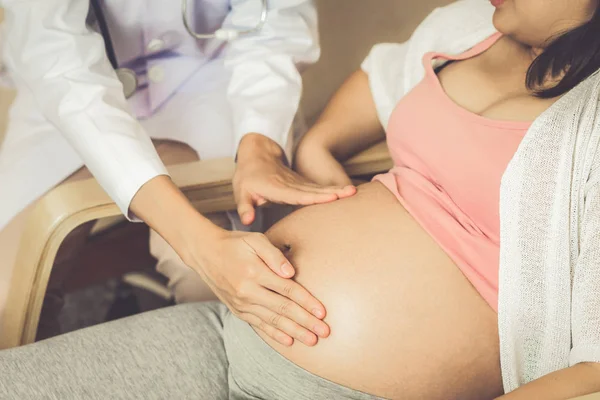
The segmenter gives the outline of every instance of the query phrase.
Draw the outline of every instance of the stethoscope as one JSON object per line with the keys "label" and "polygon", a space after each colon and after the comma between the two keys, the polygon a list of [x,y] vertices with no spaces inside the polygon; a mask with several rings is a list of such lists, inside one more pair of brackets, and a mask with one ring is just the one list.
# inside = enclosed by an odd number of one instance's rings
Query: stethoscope
{"label": "stethoscope", "polygon": [[[99,0],[90,0],[92,10],[95,16],[100,32],[104,39],[106,54],[118,78],[122,84],[125,97],[129,98],[135,94],[139,85],[137,74],[130,68],[119,67],[110,32],[104,14],[100,5]],[[233,29],[221,28],[212,33],[208,33],[204,34],[195,32],[190,26],[188,16],[188,4],[189,0],[182,0],[181,7],[182,11],[181,15],[183,24],[187,32],[193,37],[199,40],[214,39],[225,41],[231,41],[236,39],[241,36],[253,34],[262,30],[268,19],[268,0],[261,0],[262,9],[261,7],[260,19],[254,27],[246,29]]]}
{"label": "stethoscope", "polygon": [[205,34],[200,34],[192,30],[188,22],[188,14],[187,9],[189,0],[182,0],[182,21],[188,33],[193,37],[197,39],[217,39],[227,41],[231,41],[236,39],[241,35],[246,35],[259,32],[264,26],[268,18],[268,0],[261,0],[262,7],[259,22],[252,28],[246,29],[244,30],[220,28],[213,33]]}

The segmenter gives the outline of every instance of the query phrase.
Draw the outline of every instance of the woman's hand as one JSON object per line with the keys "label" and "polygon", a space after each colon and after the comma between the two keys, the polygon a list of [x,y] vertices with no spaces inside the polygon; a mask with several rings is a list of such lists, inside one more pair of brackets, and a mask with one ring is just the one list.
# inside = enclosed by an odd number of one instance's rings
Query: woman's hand
{"label": "woman's hand", "polygon": [[318,120],[305,135],[296,150],[294,167],[301,175],[321,185],[347,185],[350,181],[341,163],[378,142],[385,139],[385,135],[370,88],[368,75],[360,69],[352,74],[334,95]]}
{"label": "woman's hand", "polygon": [[191,257],[183,260],[198,272],[222,302],[239,318],[265,333],[279,343],[288,346],[296,339],[309,346],[316,345],[318,337],[326,338],[331,330],[322,320],[326,314],[324,306],[304,288],[293,280],[294,269],[279,249],[273,246],[264,235],[256,233],[230,232],[218,228],[221,232],[207,232],[198,239],[197,248],[205,251],[192,253]]}
{"label": "woman's hand", "polygon": [[345,171],[341,163],[337,161],[333,154],[322,144],[315,140],[319,136],[312,136],[300,142],[294,158],[294,168],[299,174],[313,182],[322,185],[345,186],[352,185],[352,181]]}
{"label": "woman's hand", "polygon": [[[532,381],[519,387],[515,390],[496,399],[497,400],[521,400],[538,399],[557,400],[570,399],[575,400],[575,397],[584,396],[588,399],[587,395],[600,392],[600,363],[587,363],[583,362],[561,370],[556,371]],[[589,398],[597,399],[596,395]]]}
{"label": "woman's hand", "polygon": [[255,218],[255,207],[264,205],[268,202],[295,205],[309,205],[329,202],[354,195],[357,189],[349,183],[342,185],[332,185],[322,186],[311,182],[293,171],[284,164],[282,150],[277,144],[267,137],[257,134],[248,134],[242,140],[238,151],[237,166],[233,181],[234,194],[238,205],[238,212],[243,223],[247,225],[251,224]]}

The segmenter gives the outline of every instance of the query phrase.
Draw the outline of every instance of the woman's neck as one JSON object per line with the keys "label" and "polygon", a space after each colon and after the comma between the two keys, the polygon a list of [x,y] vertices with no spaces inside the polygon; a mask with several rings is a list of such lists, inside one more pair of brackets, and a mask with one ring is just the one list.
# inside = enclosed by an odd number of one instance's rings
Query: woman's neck
{"label": "woman's neck", "polygon": [[[537,46],[532,46],[528,44],[520,42],[507,34],[506,39],[510,43],[508,47],[514,49],[511,50],[510,59],[522,61],[528,70],[537,57],[538,57],[544,52],[545,48]],[[538,89],[546,89],[554,86],[564,77],[564,71],[555,76],[553,75],[546,76],[545,81]]]}

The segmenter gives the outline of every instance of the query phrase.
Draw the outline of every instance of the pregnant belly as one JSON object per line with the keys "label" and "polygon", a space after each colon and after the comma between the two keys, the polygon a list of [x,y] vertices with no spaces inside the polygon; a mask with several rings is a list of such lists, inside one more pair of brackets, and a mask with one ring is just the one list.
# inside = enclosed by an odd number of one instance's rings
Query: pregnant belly
{"label": "pregnant belly", "polygon": [[326,319],[331,328],[331,336],[311,348],[299,343],[287,348],[258,332],[266,342],[290,361],[319,376],[351,388],[384,397],[398,399],[481,399],[492,398],[502,393],[499,363],[499,350],[496,314],[481,298],[456,266],[382,184],[375,182],[360,186],[357,196],[333,203],[304,208],[283,219],[266,234],[274,244],[283,249],[297,271],[296,280],[322,301],[328,312]]}

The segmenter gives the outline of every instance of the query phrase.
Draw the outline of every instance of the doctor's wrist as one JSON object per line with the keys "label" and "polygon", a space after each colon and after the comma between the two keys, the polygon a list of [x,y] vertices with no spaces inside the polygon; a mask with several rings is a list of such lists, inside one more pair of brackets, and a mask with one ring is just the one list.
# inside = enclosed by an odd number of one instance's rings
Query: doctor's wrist
{"label": "doctor's wrist", "polygon": [[199,237],[210,237],[219,235],[223,229],[217,226],[200,214],[168,176],[159,176],[152,179],[141,187],[131,203],[131,211],[166,240],[184,261],[194,256]]}
{"label": "doctor's wrist", "polygon": [[259,159],[266,159],[264,158],[280,160],[284,158],[284,151],[274,140],[264,135],[257,133],[248,133],[241,140],[238,148],[237,157],[238,164]]}
{"label": "doctor's wrist", "polygon": [[[165,237],[165,239],[188,266],[197,269],[196,261],[203,258],[208,253],[212,251],[211,243],[223,237],[228,231],[216,225],[211,221],[199,212],[190,204],[189,208],[185,207],[180,212],[176,213],[173,219],[164,228],[172,233],[169,237]],[[158,229],[159,234],[163,235]]]}
{"label": "doctor's wrist", "polygon": [[182,222],[178,236],[172,246],[184,262],[187,265],[198,272],[198,261],[203,259],[214,251],[214,246],[215,240],[218,240],[226,235],[228,231],[216,225],[197,212],[188,220]]}

